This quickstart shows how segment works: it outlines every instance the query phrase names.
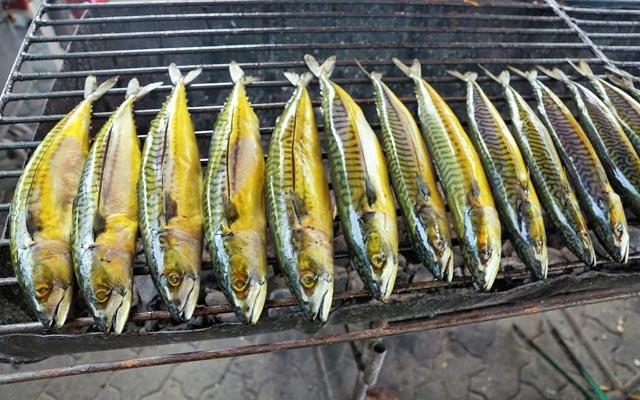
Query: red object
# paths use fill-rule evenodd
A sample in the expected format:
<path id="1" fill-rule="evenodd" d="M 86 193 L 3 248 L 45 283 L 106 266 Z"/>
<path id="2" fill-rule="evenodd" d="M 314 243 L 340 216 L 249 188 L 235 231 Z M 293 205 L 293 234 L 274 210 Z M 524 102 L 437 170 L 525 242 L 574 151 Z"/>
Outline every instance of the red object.
<path id="1" fill-rule="evenodd" d="M 27 10 L 28 6 L 28 0 L 14 0 L 8 2 L 8 7 L 12 9 Z"/>

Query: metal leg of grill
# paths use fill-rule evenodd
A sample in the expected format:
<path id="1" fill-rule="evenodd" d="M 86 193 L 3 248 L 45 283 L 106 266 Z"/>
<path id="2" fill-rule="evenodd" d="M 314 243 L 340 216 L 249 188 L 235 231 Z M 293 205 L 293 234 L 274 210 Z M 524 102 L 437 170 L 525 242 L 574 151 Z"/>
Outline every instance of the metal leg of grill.
<path id="1" fill-rule="evenodd" d="M 352 400 L 364 400 L 366 396 L 368 388 L 372 386 L 376 383 L 384 361 L 387 351 L 382 339 L 372 339 L 363 341 L 362 351 L 358 351 L 354 342 L 351 342 L 351 347 L 359 370 L 354 387 L 352 395 Z M 386 321 L 378 321 L 371 323 L 371 328 L 382 328 L 388 325 Z"/>

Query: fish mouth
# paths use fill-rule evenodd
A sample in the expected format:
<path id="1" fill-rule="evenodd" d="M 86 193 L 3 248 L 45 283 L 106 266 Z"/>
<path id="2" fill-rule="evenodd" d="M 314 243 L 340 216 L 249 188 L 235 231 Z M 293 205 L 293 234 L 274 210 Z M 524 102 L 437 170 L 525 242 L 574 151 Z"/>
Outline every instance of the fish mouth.
<path id="1" fill-rule="evenodd" d="M 500 255 L 493 255 L 489 260 L 484 263 L 484 267 L 481 271 L 480 282 L 481 289 L 487 291 L 491 289 L 494 283 L 500 269 Z"/>
<path id="2" fill-rule="evenodd" d="M 376 286 L 379 288 L 379 292 L 377 294 L 378 299 L 385 304 L 392 293 L 395 283 L 398 268 L 397 261 L 393 260 L 388 262 L 383 269 L 383 272 L 378 281 Z"/>
<path id="3" fill-rule="evenodd" d="M 616 261 L 620 263 L 626 264 L 628 260 L 629 252 L 629 234 L 625 233 L 618 242 L 616 247 L 618 251 L 617 253 Z"/>
<path id="4" fill-rule="evenodd" d="M 256 324 L 261 315 L 266 298 L 266 281 L 255 276 L 250 278 L 249 285 L 249 290 L 245 299 L 240 302 L 241 306 L 241 315 L 246 322 L 250 324 Z"/>
<path id="5" fill-rule="evenodd" d="M 132 294 L 130 290 L 124 289 L 122 290 L 113 290 L 106 307 L 104 310 L 94 312 L 94 319 L 98 327 L 103 333 L 107 334 L 112 331 L 116 334 L 120 334 L 123 330 L 128 318 L 131 302 Z"/>
<path id="6" fill-rule="evenodd" d="M 454 261 L 453 252 L 451 248 L 447 247 L 439 258 L 437 264 L 440 268 L 440 274 L 437 278 L 442 280 L 446 277 L 446 282 L 451 282 L 453 278 L 454 268 Z"/>
<path id="7" fill-rule="evenodd" d="M 185 277 L 176 294 L 169 297 L 169 310 L 173 318 L 179 321 L 188 321 L 192 317 L 196 307 L 199 290 L 199 279 L 192 276 L 185 276 Z"/>
<path id="8" fill-rule="evenodd" d="M 329 274 L 325 276 L 321 277 L 318 282 L 313 294 L 307 298 L 309 299 L 303 302 L 302 308 L 307 318 L 313 321 L 317 319 L 322 322 L 326 322 L 332 305 L 333 289 L 333 280 Z"/>
<path id="9" fill-rule="evenodd" d="M 45 329 L 60 328 L 64 325 L 70 308 L 72 293 L 72 286 L 70 285 L 66 288 L 60 287 L 56 287 L 50 295 L 46 305 L 37 307 L 36 315 L 39 321 L 41 322 Z"/>

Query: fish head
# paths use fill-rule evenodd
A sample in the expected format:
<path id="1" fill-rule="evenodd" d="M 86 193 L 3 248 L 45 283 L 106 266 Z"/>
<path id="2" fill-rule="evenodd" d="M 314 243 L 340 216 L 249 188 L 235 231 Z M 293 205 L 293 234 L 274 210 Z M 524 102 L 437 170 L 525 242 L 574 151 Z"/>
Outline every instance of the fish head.
<path id="1" fill-rule="evenodd" d="M 229 258 L 230 276 L 229 274 L 226 290 L 230 297 L 237 315 L 246 322 L 253 324 L 257 322 L 262 312 L 266 298 L 267 291 L 266 270 L 266 260 L 265 237 L 258 232 L 246 230 L 233 233 L 226 243 L 226 247 Z"/>
<path id="2" fill-rule="evenodd" d="M 616 262 L 620 262 L 624 263 L 628 260 L 629 246 L 629 237 L 626 218 L 620 198 L 617 193 L 611 192 L 602 193 L 600 197 L 600 209 L 608 211 L 610 234 L 600 236 L 606 236 L 608 240 L 604 244 L 608 251 Z"/>
<path id="3" fill-rule="evenodd" d="M 69 245 L 65 242 L 54 240 L 45 240 L 34 243 L 26 255 L 29 259 L 22 262 L 26 265 L 32 265 L 30 279 L 25 284 L 29 297 L 39 321 L 48 329 L 55 327 L 60 329 L 64 324 L 73 298 L 73 267 Z"/>
<path id="4" fill-rule="evenodd" d="M 428 217 L 423 219 L 428 242 L 433 253 L 433 258 L 434 262 L 430 268 L 437 279 L 446 279 L 450 281 L 453 277 L 454 263 L 453 253 L 449 237 L 448 224 L 446 217 L 442 217 L 434 207 L 423 207 L 420 213 L 423 217 L 428 212 Z"/>
<path id="5" fill-rule="evenodd" d="M 190 320 L 196 307 L 200 289 L 200 274 L 202 255 L 202 240 L 189 234 L 174 229 L 166 233 L 166 249 L 164 257 L 164 268 L 160 278 L 160 289 L 169 311 L 174 319 L 184 321 Z"/>
<path id="6" fill-rule="evenodd" d="M 494 207 L 482 206 L 472 207 L 469 213 L 472 225 L 476 228 L 475 235 L 475 241 L 477 254 L 477 263 L 473 266 L 472 271 L 476 280 L 480 285 L 483 290 L 489 290 L 492 286 L 495 279 L 500 268 L 501 252 L 501 226 L 497 212 Z"/>
<path id="7" fill-rule="evenodd" d="M 133 254 L 125 250 L 101 245 L 96 245 L 92 250 L 92 263 L 90 273 L 87 282 L 83 282 L 80 286 L 90 309 L 98 326 L 102 332 L 107 333 L 112 331 L 117 334 L 121 333 L 127 321 L 132 302 L 133 280 L 132 268 Z"/>
<path id="8" fill-rule="evenodd" d="M 546 233 L 540 207 L 538 203 L 527 200 L 522 202 L 518 210 L 520 217 L 520 221 L 523 221 L 522 231 L 526 232 L 526 237 L 528 238 L 530 246 L 524 250 L 529 253 L 530 258 L 529 262 L 530 266 L 538 277 L 542 279 L 546 278 L 548 267 L 548 254 L 546 242 Z"/>
<path id="9" fill-rule="evenodd" d="M 298 248 L 297 255 L 299 282 L 292 285 L 297 292 L 301 307 L 306 316 L 312 320 L 318 319 L 324 323 L 327 319 L 331 308 L 333 293 L 333 253 L 330 236 L 319 230 L 308 227 L 294 232 L 294 241 Z"/>
<path id="10" fill-rule="evenodd" d="M 370 212 L 365 215 L 364 221 L 365 243 L 366 254 L 373 280 L 373 286 L 372 290 L 374 295 L 384 302 L 388 299 L 393 289 L 397 273 L 398 262 L 397 251 L 397 245 L 392 242 L 393 238 L 388 234 L 387 223 L 388 218 L 386 214 L 379 212 Z"/>

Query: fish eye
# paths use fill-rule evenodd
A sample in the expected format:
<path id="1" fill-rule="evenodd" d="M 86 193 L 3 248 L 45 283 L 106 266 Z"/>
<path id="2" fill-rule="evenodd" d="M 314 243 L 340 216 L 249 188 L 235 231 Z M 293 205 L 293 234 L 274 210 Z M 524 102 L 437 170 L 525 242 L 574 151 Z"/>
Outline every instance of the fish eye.
<path id="1" fill-rule="evenodd" d="M 35 288 L 35 294 L 38 299 L 41 299 L 45 297 L 50 293 L 50 289 L 49 285 L 45 283 L 40 283 L 42 284 L 38 284 Z"/>
<path id="2" fill-rule="evenodd" d="M 106 302 L 109 298 L 111 293 L 111 289 L 105 288 L 98 288 L 100 289 L 96 290 L 95 295 L 96 300 L 98 303 L 102 303 Z"/>
<path id="3" fill-rule="evenodd" d="M 306 272 L 304 273 L 303 273 L 300 279 L 302 285 L 306 288 L 310 288 L 314 286 L 317 280 L 317 275 L 311 272 Z"/>
<path id="4" fill-rule="evenodd" d="M 624 232 L 624 228 L 622 224 L 618 223 L 615 226 L 615 230 L 616 236 L 617 238 L 621 238 Z"/>
<path id="5" fill-rule="evenodd" d="M 377 253 L 370 257 L 370 261 L 374 267 L 374 268 L 378 269 L 382 267 L 386 261 L 386 254 L 382 253 Z"/>
<path id="6" fill-rule="evenodd" d="M 235 292 L 241 292 L 245 290 L 248 285 L 248 279 L 244 276 L 236 276 L 238 277 L 234 277 L 232 281 L 232 286 Z"/>
<path id="7" fill-rule="evenodd" d="M 489 248 L 487 250 L 482 253 L 482 262 L 484 263 L 490 260 L 492 256 L 493 252 L 493 249 Z"/>
<path id="8" fill-rule="evenodd" d="M 173 272 L 169 274 L 168 275 L 168 282 L 171 287 L 175 287 L 179 286 L 182 281 L 183 276 L 181 273 Z"/>

